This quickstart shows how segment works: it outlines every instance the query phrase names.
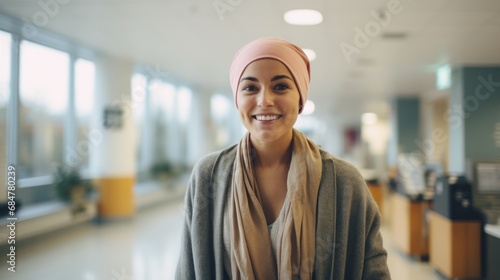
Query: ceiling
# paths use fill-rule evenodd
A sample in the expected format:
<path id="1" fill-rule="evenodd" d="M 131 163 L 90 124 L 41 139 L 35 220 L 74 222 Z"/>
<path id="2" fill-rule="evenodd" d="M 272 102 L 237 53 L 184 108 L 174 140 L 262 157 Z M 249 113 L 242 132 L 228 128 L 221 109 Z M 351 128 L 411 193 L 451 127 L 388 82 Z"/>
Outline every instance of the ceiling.
<path id="1" fill-rule="evenodd" d="M 211 0 L 194 0 L 174 1 L 146 0 L 142 1 L 122 0 L 49 0 L 40 3 L 63 3 L 50 6 L 52 13 L 45 27 L 88 47 L 163 69 L 177 80 L 197 86 L 205 92 L 221 91 L 229 93 L 228 71 L 233 54 L 244 44 L 259 37 L 276 36 L 290 40 L 302 47 L 316 50 L 317 58 L 312 64 L 312 77 L 309 96 L 316 104 L 318 114 L 323 117 L 359 120 L 359 113 L 373 111 L 384 117 L 388 112 L 388 101 L 392 96 L 425 94 L 435 89 L 435 72 L 438 67 L 449 64 L 453 67 L 465 65 L 500 65 L 500 1 L 496 0 L 399 0 L 355 0 L 315 1 Z M 0 0 L 0 11 L 30 21 L 36 13 L 44 9 L 37 0 Z M 290 26 L 282 19 L 285 11 L 297 8 L 310 8 L 319 10 L 325 18 L 321 24 L 314 26 Z M 341 47 L 348 44 L 356 49 L 354 53 L 344 54 Z M 370 32 L 363 43 L 356 28 Z M 384 24 L 377 23 L 380 18 L 381 13 L 385 18 Z"/>

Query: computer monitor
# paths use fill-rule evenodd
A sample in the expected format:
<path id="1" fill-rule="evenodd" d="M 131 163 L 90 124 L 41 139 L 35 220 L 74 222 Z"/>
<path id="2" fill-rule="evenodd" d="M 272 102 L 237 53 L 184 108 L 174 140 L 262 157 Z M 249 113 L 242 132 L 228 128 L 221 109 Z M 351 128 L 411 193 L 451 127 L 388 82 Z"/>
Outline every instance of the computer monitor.
<path id="1" fill-rule="evenodd" d="M 474 181 L 477 186 L 477 190 L 478 194 L 485 195 L 496 195 L 494 194 L 500 195 L 500 162 L 476 162 L 474 168 Z"/>
<path id="2" fill-rule="evenodd" d="M 490 223 L 497 223 L 500 216 L 500 160 L 498 161 L 473 161 L 471 166 L 472 176 L 471 180 L 473 183 L 473 194 L 472 199 L 474 207 L 483 211 L 486 215 Z"/>

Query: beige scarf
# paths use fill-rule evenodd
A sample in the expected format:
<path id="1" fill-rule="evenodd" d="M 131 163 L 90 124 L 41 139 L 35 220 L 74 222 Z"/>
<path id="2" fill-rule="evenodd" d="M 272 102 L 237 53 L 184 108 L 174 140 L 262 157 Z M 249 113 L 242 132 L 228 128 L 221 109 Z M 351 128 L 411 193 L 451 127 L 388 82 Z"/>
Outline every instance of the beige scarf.
<path id="1" fill-rule="evenodd" d="M 253 169 L 250 139 L 248 132 L 239 144 L 235 161 L 229 217 L 231 224 L 231 263 L 232 279 L 291 279 L 298 276 L 302 279 L 312 279 L 315 251 L 315 229 L 317 198 L 322 169 L 322 161 L 318 147 L 300 132 L 294 129 L 293 134 L 293 142 L 292 157 L 287 180 L 287 194 L 289 203 L 283 204 L 283 223 L 278 223 L 278 234 L 276 262 L 273 257 L 272 249 L 266 219 L 260 202 L 260 198 Z"/>

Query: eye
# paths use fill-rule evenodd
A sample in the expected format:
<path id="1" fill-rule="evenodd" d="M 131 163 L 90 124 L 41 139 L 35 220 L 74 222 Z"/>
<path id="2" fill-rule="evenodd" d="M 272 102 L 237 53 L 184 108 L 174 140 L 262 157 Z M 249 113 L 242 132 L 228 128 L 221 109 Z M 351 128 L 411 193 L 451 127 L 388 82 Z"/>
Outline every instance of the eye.
<path id="1" fill-rule="evenodd" d="M 242 87 L 242 91 L 253 92 L 253 91 L 257 91 L 259 89 L 256 86 L 252 85 L 245 85 Z"/>
<path id="2" fill-rule="evenodd" d="M 289 86 L 288 85 L 284 83 L 279 83 L 281 84 L 277 84 L 275 87 L 275 90 L 279 91 L 283 91 L 289 89 Z"/>

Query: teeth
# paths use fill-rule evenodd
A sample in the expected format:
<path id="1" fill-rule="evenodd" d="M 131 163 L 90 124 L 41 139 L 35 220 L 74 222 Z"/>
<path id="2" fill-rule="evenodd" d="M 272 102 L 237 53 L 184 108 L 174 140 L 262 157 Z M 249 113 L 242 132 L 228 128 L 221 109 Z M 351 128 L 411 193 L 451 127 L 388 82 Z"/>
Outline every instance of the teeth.
<path id="1" fill-rule="evenodd" d="M 277 115 L 269 115 L 265 116 L 261 115 L 257 115 L 256 118 L 257 120 L 262 121 L 269 121 L 278 119 L 279 116 Z"/>

